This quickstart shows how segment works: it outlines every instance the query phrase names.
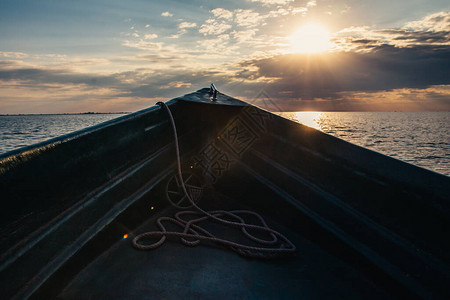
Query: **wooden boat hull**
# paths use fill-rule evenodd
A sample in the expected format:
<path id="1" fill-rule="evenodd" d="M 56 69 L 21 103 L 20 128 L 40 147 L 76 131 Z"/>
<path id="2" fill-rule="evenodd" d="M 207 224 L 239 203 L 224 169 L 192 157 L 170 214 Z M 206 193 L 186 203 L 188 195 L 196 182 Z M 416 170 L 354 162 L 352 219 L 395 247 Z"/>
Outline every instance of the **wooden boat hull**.
<path id="1" fill-rule="evenodd" d="M 174 115 L 178 130 L 184 170 L 200 175 L 209 187 L 199 205 L 212 208 L 251 208 L 263 214 L 271 224 L 294 240 L 298 249 L 297 257 L 271 262 L 247 259 L 208 244 L 188 249 L 172 241 L 151 252 L 136 251 L 122 235 L 132 236 L 152 227 L 157 216 L 171 214 L 174 210 L 164 196 L 164 189 L 175 168 L 174 138 L 167 114 L 157 106 L 69 135 L 0 156 L 0 188 L 2 195 L 0 289 L 5 298 L 48 298 L 77 299 L 212 297 L 231 298 L 378 298 L 445 298 L 449 296 L 448 284 L 450 277 L 450 242 L 444 237 L 449 228 L 450 178 L 348 143 L 305 126 L 287 120 L 222 94 L 213 102 L 206 88 L 195 93 L 171 100 L 168 104 Z M 225 229 L 221 234 L 235 236 Z"/>

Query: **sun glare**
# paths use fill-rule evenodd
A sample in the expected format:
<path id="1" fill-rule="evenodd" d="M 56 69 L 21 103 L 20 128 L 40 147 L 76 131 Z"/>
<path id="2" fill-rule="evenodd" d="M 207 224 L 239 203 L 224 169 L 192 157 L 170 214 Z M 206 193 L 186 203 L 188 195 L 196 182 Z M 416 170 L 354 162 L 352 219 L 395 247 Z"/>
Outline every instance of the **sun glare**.
<path id="1" fill-rule="evenodd" d="M 317 53 L 324 52 L 332 48 L 332 44 L 330 41 L 330 36 L 327 30 L 322 26 L 318 24 L 314 23 L 309 23 L 297 29 L 293 34 L 288 37 L 291 45 L 291 51 L 295 53 Z"/>

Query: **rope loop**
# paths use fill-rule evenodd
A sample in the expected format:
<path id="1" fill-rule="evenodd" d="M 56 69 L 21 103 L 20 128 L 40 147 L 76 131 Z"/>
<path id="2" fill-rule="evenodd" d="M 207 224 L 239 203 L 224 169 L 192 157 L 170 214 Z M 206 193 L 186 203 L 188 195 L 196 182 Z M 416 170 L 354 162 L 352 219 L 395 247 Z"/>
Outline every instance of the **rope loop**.
<path id="1" fill-rule="evenodd" d="M 195 211 L 180 211 L 176 213 L 174 218 L 168 217 L 161 217 L 156 220 L 160 231 L 147 232 L 136 236 L 132 241 L 133 246 L 137 249 L 142 250 L 150 250 L 155 249 L 162 245 L 168 236 L 179 237 L 183 244 L 189 246 L 197 246 L 203 241 L 213 242 L 224 246 L 237 253 L 241 256 L 260 259 L 271 259 L 293 255 L 297 249 L 294 244 L 280 233 L 268 227 L 263 217 L 253 211 L 245 210 L 223 211 L 225 210 L 206 211 L 199 207 L 189 193 L 182 176 L 180 155 L 177 132 L 175 122 L 171 111 L 165 102 L 157 102 L 156 104 L 164 107 L 169 116 L 173 130 L 177 162 L 177 173 L 183 193 L 188 200 Z M 199 223 L 207 220 L 211 220 L 223 225 L 240 229 L 244 236 L 254 243 L 262 246 L 260 247 L 247 245 L 224 239 L 218 238 L 199 225 Z M 173 223 L 183 230 L 179 232 L 173 231 L 167 231 L 162 221 Z M 156 243 L 148 245 L 139 243 L 142 240 L 151 237 L 161 237 Z M 259 225 L 246 223 L 243 215 L 251 215 L 259 221 Z M 189 215 L 198 217 L 188 221 L 180 217 Z M 270 239 L 266 240 L 260 237 L 264 235 L 270 236 Z M 250 233 L 249 230 L 258 234 L 258 237 Z M 226 220 L 225 217 L 234 221 Z"/>

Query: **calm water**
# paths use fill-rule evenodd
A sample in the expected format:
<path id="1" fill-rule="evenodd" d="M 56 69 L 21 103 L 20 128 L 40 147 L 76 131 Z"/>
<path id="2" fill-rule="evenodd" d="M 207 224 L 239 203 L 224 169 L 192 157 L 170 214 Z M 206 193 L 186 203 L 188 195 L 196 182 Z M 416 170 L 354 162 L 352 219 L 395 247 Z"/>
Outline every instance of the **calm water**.
<path id="1" fill-rule="evenodd" d="M 284 117 L 317 129 L 350 142 L 419 166 L 427 168 L 446 175 L 450 175 L 450 112 L 312 112 L 293 112 L 291 113 L 279 113 Z M 0 116 L 0 153 L 36 143 L 109 120 L 124 115 L 122 114 L 86 114 L 84 115 L 34 115 L 12 116 Z"/>
<path id="2" fill-rule="evenodd" d="M 450 175 L 450 112 L 293 112 L 291 113 L 279 113 L 284 117 L 314 128 L 347 141 L 384 154 L 446 175 Z"/>
<path id="3" fill-rule="evenodd" d="M 78 114 L 76 115 L 20 115 L 0 116 L 0 154 L 18 148 L 37 143 L 97 124 L 124 115 L 122 114 Z"/>

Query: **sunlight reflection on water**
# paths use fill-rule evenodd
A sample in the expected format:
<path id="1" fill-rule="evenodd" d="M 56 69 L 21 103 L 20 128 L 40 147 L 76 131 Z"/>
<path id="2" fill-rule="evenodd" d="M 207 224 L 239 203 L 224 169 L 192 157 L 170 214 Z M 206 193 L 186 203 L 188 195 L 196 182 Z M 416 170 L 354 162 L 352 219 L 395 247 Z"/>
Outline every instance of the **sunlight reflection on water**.
<path id="1" fill-rule="evenodd" d="M 310 127 L 314 128 L 352 143 L 384 154 L 443 174 L 450 175 L 450 112 L 284 112 L 278 114 L 286 118 Z"/>

